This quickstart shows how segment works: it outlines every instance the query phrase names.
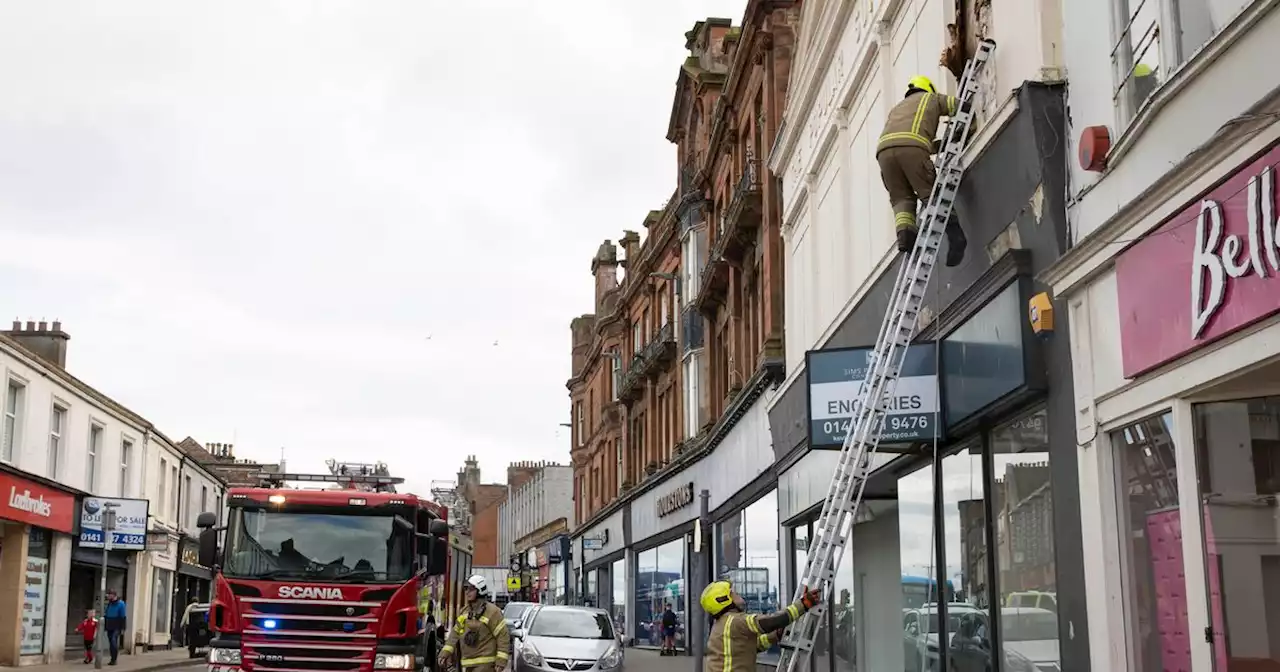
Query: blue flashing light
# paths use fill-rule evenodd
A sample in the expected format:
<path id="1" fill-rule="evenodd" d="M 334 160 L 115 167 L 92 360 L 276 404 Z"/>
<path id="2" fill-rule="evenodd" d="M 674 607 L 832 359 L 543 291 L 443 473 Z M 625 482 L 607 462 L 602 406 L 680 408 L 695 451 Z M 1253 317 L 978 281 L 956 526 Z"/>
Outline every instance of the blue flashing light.
<path id="1" fill-rule="evenodd" d="M 266 629 L 273 629 L 277 628 L 278 622 L 274 619 L 268 619 L 263 621 L 263 627 Z"/>
<path id="2" fill-rule="evenodd" d="M 348 622 L 343 624 L 343 630 L 346 632 L 354 632 L 356 628 L 355 623 Z"/>

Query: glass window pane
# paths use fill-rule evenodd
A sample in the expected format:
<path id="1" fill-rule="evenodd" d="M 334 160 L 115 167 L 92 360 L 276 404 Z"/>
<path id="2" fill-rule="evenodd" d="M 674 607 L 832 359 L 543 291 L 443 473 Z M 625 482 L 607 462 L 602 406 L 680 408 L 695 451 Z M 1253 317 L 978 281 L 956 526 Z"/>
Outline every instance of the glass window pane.
<path id="1" fill-rule="evenodd" d="M 776 491 L 771 491 L 745 509 L 741 517 L 743 528 L 743 562 L 741 568 L 727 571 L 724 576 L 733 583 L 736 591 L 744 598 L 749 613 L 771 613 L 781 609 L 782 598 L 779 594 L 779 571 L 777 506 Z M 758 657 L 761 662 L 776 663 L 781 651 L 776 645 Z"/>
<path id="2" fill-rule="evenodd" d="M 987 520 L 981 442 L 975 441 L 942 461 L 944 526 L 946 541 L 945 595 L 949 594 L 945 632 L 940 634 L 948 644 L 951 667 L 958 670 L 987 669 L 990 663 L 989 610 L 991 606 L 986 537 Z"/>
<path id="3" fill-rule="evenodd" d="M 719 530 L 716 541 L 716 551 L 715 555 L 718 566 L 717 578 L 728 578 L 727 573 L 745 566 L 745 562 L 743 544 L 745 512 L 739 511 L 726 519 L 718 526 Z"/>
<path id="4" fill-rule="evenodd" d="M 939 664 L 936 652 L 930 653 L 930 643 L 936 649 L 937 633 L 931 635 L 919 626 L 929 624 L 927 604 L 938 602 L 936 554 L 936 540 L 933 533 L 933 467 L 927 466 L 898 480 L 899 536 L 902 591 L 902 604 L 904 611 L 904 672 L 918 672 Z M 932 622 L 936 626 L 936 615 Z"/>
<path id="5" fill-rule="evenodd" d="M 1168 669 L 1190 669 L 1190 640 L 1183 574 L 1182 531 L 1176 477 L 1176 458 L 1171 431 L 1172 413 L 1134 423 L 1112 433 L 1111 439 L 1117 462 L 1118 515 L 1124 571 L 1124 593 L 1132 669 L 1138 672 L 1157 672 Z"/>
<path id="6" fill-rule="evenodd" d="M 1280 489 L 1280 396 L 1194 405 L 1198 481 L 1205 514 L 1204 528 L 1207 582 L 1214 633 L 1219 633 L 1214 644 L 1215 671 L 1221 671 L 1280 662 L 1280 535 L 1276 523 L 1274 496 Z"/>
<path id="7" fill-rule="evenodd" d="M 683 595 L 685 546 L 682 538 L 658 547 L 641 552 L 637 557 L 636 596 L 636 629 L 632 634 L 638 645 L 658 647 L 663 646 L 667 628 L 663 624 L 665 613 L 669 607 L 676 622 L 670 629 L 676 648 L 683 648 L 685 639 L 685 612 Z M 669 626 L 673 617 L 667 615 L 666 619 Z"/>
<path id="8" fill-rule="evenodd" d="M 615 628 L 626 636 L 626 611 L 627 599 L 626 592 L 625 559 L 619 559 L 612 564 L 612 568 L 610 572 L 612 585 L 611 589 L 612 593 L 611 611 L 614 621 Z"/>
<path id="9" fill-rule="evenodd" d="M 1057 624 L 1057 600 L 1052 497 L 1046 411 L 1042 409 L 994 430 L 992 437 L 994 479 L 993 502 L 996 536 L 996 555 L 1001 608 L 1001 633 L 1007 668 L 1024 661 L 1048 668 L 1060 664 Z"/>
<path id="10" fill-rule="evenodd" d="M 598 570 L 591 570 L 587 572 L 587 580 L 586 593 L 584 603 L 587 606 L 594 606 L 599 605 L 597 587 L 597 576 Z"/>

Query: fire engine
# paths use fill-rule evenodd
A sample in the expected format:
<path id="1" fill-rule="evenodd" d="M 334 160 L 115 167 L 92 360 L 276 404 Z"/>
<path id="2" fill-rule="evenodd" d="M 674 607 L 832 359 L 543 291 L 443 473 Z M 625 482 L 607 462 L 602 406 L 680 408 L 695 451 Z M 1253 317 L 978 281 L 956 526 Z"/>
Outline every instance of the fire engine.
<path id="1" fill-rule="evenodd" d="M 208 616 L 211 633 L 208 672 L 355 672 L 432 670 L 445 634 L 444 626 L 459 614 L 463 585 L 471 568 L 472 542 L 458 530 L 450 530 L 448 508 L 417 495 L 396 493 L 395 486 L 405 479 L 391 477 L 385 466 L 327 461 L 331 474 L 261 473 L 260 486 L 229 489 L 226 524 L 220 527 L 217 512 L 200 513 L 200 563 L 216 568 Z M 313 487 L 288 487 L 289 483 L 309 484 Z"/>

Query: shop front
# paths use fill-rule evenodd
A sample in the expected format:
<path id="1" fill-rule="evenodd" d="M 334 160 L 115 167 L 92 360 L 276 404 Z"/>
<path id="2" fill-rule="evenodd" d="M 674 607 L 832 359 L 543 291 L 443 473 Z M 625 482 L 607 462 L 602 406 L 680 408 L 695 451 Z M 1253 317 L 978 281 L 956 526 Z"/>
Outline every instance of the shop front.
<path id="1" fill-rule="evenodd" d="M 135 558 L 146 546 L 146 528 L 149 505 L 147 500 L 93 497 L 83 497 L 79 509 L 79 533 L 73 546 L 69 571 L 70 582 L 66 613 L 66 646 L 68 650 L 83 651 L 83 639 L 74 629 L 91 608 L 100 614 L 102 567 L 106 554 L 106 589 L 115 591 L 126 603 L 132 632 L 146 632 L 138 623 L 150 612 L 139 599 L 145 580 L 141 574 L 146 568 L 135 563 Z M 116 514 L 110 552 L 104 549 L 103 513 L 108 508 L 113 508 Z M 132 653 L 135 637 L 126 636 L 122 645 L 124 651 Z"/>
<path id="2" fill-rule="evenodd" d="M 147 603 L 150 614 L 147 624 L 149 632 L 147 643 L 149 648 L 168 647 L 173 637 L 175 620 L 182 610 L 177 601 L 179 537 L 175 534 L 153 530 L 147 535 L 152 540 L 145 555 L 145 563 L 150 569 L 149 596 Z"/>
<path id="3" fill-rule="evenodd" d="M 968 260 L 957 268 L 936 268 L 918 334 L 904 362 L 851 537 L 838 568 L 826 621 L 809 672 L 869 670 L 1088 670 L 1087 609 L 1082 595 L 1066 587 L 1082 584 L 1074 399 L 1070 349 L 1061 318 L 1054 333 L 1033 331 L 1028 308 L 1042 291 L 1033 274 L 1058 257 L 1066 225 L 1062 207 L 1043 200 L 1062 185 L 1061 157 L 1026 156 L 1022 149 L 1062 133 L 1061 88 L 1027 83 L 1016 95 L 1016 110 L 968 169 L 957 206 L 970 240 Z M 852 301 L 852 308 L 807 357 L 803 371 L 769 410 L 778 458 L 778 517 L 782 525 L 783 601 L 794 594 L 840 454 L 848 419 L 882 322 L 897 270 L 893 265 Z M 748 510 L 745 537 L 752 537 Z"/>
<path id="4" fill-rule="evenodd" d="M 764 370 L 749 382 L 710 436 L 704 448 L 686 468 L 643 484 L 644 489 L 630 502 L 630 522 L 633 578 L 629 619 L 636 625 L 629 635 L 635 646 L 661 647 L 663 615 L 668 608 L 676 614 L 676 648 L 683 650 L 688 646 L 691 619 L 702 587 L 694 552 L 695 525 L 700 516 L 702 492 L 707 494 L 708 546 L 710 575 L 734 581 L 753 609 L 778 603 L 779 576 L 777 542 L 778 534 L 772 449 L 766 408 L 774 393 L 773 380 Z"/>
<path id="5" fill-rule="evenodd" d="M 178 555 L 175 597 L 173 609 L 175 615 L 174 624 L 179 625 L 177 621 L 189 603 L 194 602 L 205 603 L 209 602 L 212 577 L 212 569 L 199 563 L 199 540 L 183 534 L 178 540 Z"/>
<path id="6" fill-rule="evenodd" d="M 591 525 L 582 527 L 574 532 L 572 542 L 575 549 L 573 560 L 580 585 L 581 604 L 595 606 L 611 611 L 616 627 L 626 633 L 627 591 L 628 579 L 626 570 L 627 542 L 626 530 L 629 526 L 628 505 L 623 501 L 615 504 L 613 511 L 607 513 Z"/>
<path id="7" fill-rule="evenodd" d="M 1134 208 L 1132 220 L 1107 223 L 1097 234 L 1132 245 L 1089 245 L 1048 273 L 1063 306 L 1069 306 L 1080 411 L 1076 429 L 1081 470 L 1079 487 L 1099 493 L 1081 504 L 1085 546 L 1094 548 L 1085 570 L 1096 669 L 1229 671 L 1280 669 L 1280 534 L 1277 519 L 1280 472 L 1280 235 L 1275 167 L 1280 163 L 1280 129 L 1273 127 L 1234 146 L 1215 148 L 1216 161 L 1202 159 L 1163 181 L 1186 186 L 1160 202 Z"/>
<path id="8" fill-rule="evenodd" d="M 65 563 L 70 551 L 70 536 L 75 530 L 76 495 L 49 482 L 0 467 L 0 579 L 5 589 L 0 591 L 0 633 L 0 665 L 9 666 L 61 661 L 63 653 L 61 643 L 47 635 L 63 627 L 62 617 L 51 617 L 66 597 L 65 587 L 53 580 L 55 563 Z"/>
<path id="9" fill-rule="evenodd" d="M 569 604 L 569 589 L 572 584 L 568 558 L 569 539 L 567 535 L 558 535 L 538 548 L 537 554 L 539 577 L 542 587 L 539 601 L 548 604 Z"/>

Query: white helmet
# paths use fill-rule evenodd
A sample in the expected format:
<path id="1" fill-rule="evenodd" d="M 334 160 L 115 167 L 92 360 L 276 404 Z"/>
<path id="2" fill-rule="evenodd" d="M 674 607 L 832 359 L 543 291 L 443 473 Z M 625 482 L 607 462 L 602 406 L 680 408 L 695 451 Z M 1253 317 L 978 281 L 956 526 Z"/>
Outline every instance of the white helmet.
<path id="1" fill-rule="evenodd" d="M 471 587 L 475 588 L 478 594 L 486 597 L 489 593 L 486 579 L 481 575 L 474 575 L 467 579 L 467 584 Z"/>

